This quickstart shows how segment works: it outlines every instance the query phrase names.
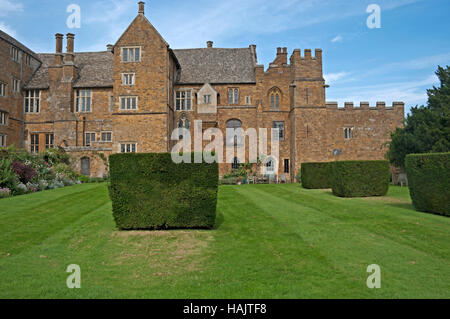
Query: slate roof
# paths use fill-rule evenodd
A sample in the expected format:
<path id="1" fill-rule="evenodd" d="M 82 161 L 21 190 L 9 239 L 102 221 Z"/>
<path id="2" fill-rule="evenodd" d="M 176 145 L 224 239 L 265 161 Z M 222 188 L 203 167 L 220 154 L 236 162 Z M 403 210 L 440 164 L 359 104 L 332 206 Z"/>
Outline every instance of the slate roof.
<path id="1" fill-rule="evenodd" d="M 75 53 L 75 65 L 78 67 L 79 75 L 78 79 L 74 83 L 74 87 L 88 87 L 92 88 L 99 87 L 113 87 L 113 53 L 105 51 L 103 52 L 85 52 Z M 54 60 L 54 54 L 45 54 L 38 54 L 43 63 L 39 69 L 35 73 L 30 81 L 26 84 L 25 88 L 30 89 L 45 89 L 49 87 L 48 72 L 48 66 L 52 64 Z"/>
<path id="2" fill-rule="evenodd" d="M 223 48 L 200 48 L 198 49 L 186 49 L 172 50 L 181 67 L 181 72 L 178 84 L 195 84 L 212 83 L 210 84 L 227 83 L 233 84 L 242 83 L 255 83 L 255 72 L 254 74 L 255 61 L 251 48 L 237 48 L 233 49 Z M 74 88 L 81 87 L 113 87 L 113 53 L 105 51 L 103 52 L 81 52 L 75 53 L 75 64 L 79 70 L 79 77 L 74 84 Z M 37 54 L 42 62 L 41 67 L 37 70 L 30 81 L 26 84 L 25 88 L 30 89 L 45 89 L 49 87 L 48 74 L 48 66 L 52 64 L 54 59 L 54 54 L 45 54 Z"/>
<path id="3" fill-rule="evenodd" d="M 4 31 L 0 30 L 0 38 L 11 44 L 30 55 L 36 59 L 39 60 L 39 58 L 37 54 L 15 39 L 6 33 Z"/>
<path id="4" fill-rule="evenodd" d="M 173 51 L 181 67 L 181 76 L 178 82 L 179 84 L 228 83 L 255 83 L 255 77 L 254 68 L 255 66 L 253 54 L 250 48 L 199 48 L 197 49 L 174 49 Z"/>

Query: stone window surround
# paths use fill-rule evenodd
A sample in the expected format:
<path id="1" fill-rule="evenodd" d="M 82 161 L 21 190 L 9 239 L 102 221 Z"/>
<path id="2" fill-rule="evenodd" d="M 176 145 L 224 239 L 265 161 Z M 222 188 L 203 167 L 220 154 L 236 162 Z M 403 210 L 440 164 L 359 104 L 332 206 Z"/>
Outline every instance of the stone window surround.
<path id="1" fill-rule="evenodd" d="M 283 170 L 284 173 L 286 174 L 290 173 L 290 160 L 285 158 L 283 161 L 284 165 Z"/>
<path id="2" fill-rule="evenodd" d="M 102 143 L 111 143 L 113 138 L 112 135 L 113 137 L 113 132 L 111 131 L 101 131 L 100 134 L 100 140 L 97 142 Z M 104 140 L 103 138 L 105 133 L 106 137 L 109 132 L 110 136 L 110 140 Z"/>
<path id="3" fill-rule="evenodd" d="M 6 147 L 6 144 L 7 134 L 0 134 L 0 147 Z"/>
<path id="4" fill-rule="evenodd" d="M 123 111 L 127 112 L 132 111 L 136 111 L 140 108 L 138 107 L 139 101 L 139 97 L 137 96 L 129 95 L 125 95 L 123 96 L 119 96 L 119 111 Z M 130 98 L 130 108 L 122 108 L 122 103 L 123 99 L 128 99 L 126 98 Z M 132 108 L 132 98 L 135 98 L 135 103 L 136 107 L 134 108 Z"/>
<path id="5" fill-rule="evenodd" d="M 32 113 L 36 114 L 40 113 L 40 108 L 41 90 L 30 89 L 32 90 L 27 90 L 25 91 L 24 102 L 24 113 Z M 30 111 L 31 101 L 33 102 L 33 111 Z M 28 100 L 28 111 L 26 104 Z M 33 94 L 30 93 L 33 92 Z M 38 94 L 35 93 L 38 92 Z"/>
<path id="6" fill-rule="evenodd" d="M 11 77 L 12 81 L 12 92 L 15 93 L 19 93 L 20 91 L 20 87 L 21 81 L 18 79 L 14 77 Z"/>
<path id="7" fill-rule="evenodd" d="M 134 86 L 136 81 L 136 73 L 134 72 L 123 72 L 122 75 L 122 85 L 127 86 Z M 128 78 L 129 80 L 130 78 L 129 76 L 132 75 L 131 80 L 132 78 L 132 82 L 131 84 L 127 84 L 125 80 L 125 79 L 128 74 Z"/>
<path id="8" fill-rule="evenodd" d="M 279 125 L 282 124 L 282 130 L 279 130 L 280 135 L 279 140 L 280 141 L 284 141 L 285 139 L 285 131 L 286 133 L 285 121 L 273 121 L 273 128 L 280 128 Z"/>
<path id="9" fill-rule="evenodd" d="M 14 62 L 19 63 L 20 63 L 21 53 L 20 49 L 16 47 L 13 45 L 11 45 L 10 52 L 10 57 Z"/>
<path id="10" fill-rule="evenodd" d="M 46 133 L 45 136 L 45 149 L 54 148 L 54 133 Z"/>
<path id="11" fill-rule="evenodd" d="M 142 60 L 142 50 L 141 46 L 122 46 L 124 47 L 120 47 L 120 58 L 121 63 L 134 63 L 141 62 Z M 139 49 L 139 60 L 128 61 L 124 61 L 124 55 L 123 53 L 125 49 Z"/>
<path id="12" fill-rule="evenodd" d="M 274 87 L 270 89 L 268 94 L 269 100 L 270 109 L 273 110 L 279 110 L 280 108 L 280 107 L 282 96 L 281 90 L 277 87 Z"/>
<path id="13" fill-rule="evenodd" d="M 353 139 L 354 135 L 354 127 L 352 126 L 347 126 L 343 128 L 344 132 L 344 138 L 345 140 L 349 140 Z"/>
<path id="14" fill-rule="evenodd" d="M 194 91 L 192 88 L 185 88 L 181 89 L 177 89 L 175 92 L 174 97 L 174 103 L 175 111 L 180 112 L 186 111 L 188 111 L 186 112 L 193 111 L 194 93 L 193 95 Z M 183 110 L 181 103 L 180 104 L 179 108 L 177 108 L 177 101 L 182 101 L 184 100 L 185 101 L 185 105 Z M 181 92 L 185 92 L 185 97 L 177 97 L 178 93 L 183 93 Z M 188 109 L 187 107 L 186 102 L 187 101 L 190 100 L 190 104 Z M 188 91 L 190 95 L 189 99 L 187 96 Z"/>
<path id="15" fill-rule="evenodd" d="M 27 66 L 31 66 L 33 59 L 29 54 L 26 54 L 25 57 L 26 57 L 25 60 Z"/>
<path id="16" fill-rule="evenodd" d="M 239 104 L 239 88 L 237 87 L 229 87 L 227 90 L 228 96 L 227 94 L 228 104 L 232 105 L 236 105 Z M 230 96 L 230 91 L 232 95 Z M 229 98 L 231 97 L 231 99 Z"/>
<path id="17" fill-rule="evenodd" d="M 7 95 L 7 83 L 6 83 L 2 81 L 0 81 L 0 97 L 6 97 Z"/>
<path id="18" fill-rule="evenodd" d="M 94 132 L 90 132 L 86 131 L 84 134 L 84 146 L 90 147 L 91 145 L 92 147 L 92 143 L 96 143 L 97 141 L 96 137 L 96 133 Z M 87 136 L 89 136 L 89 146 L 87 141 L 88 140 Z M 93 139 L 92 140 L 92 135 L 95 138 Z"/>
<path id="19" fill-rule="evenodd" d="M 134 142 L 120 142 L 119 145 L 119 149 L 120 153 L 137 153 L 138 145 L 138 143 Z M 132 151 L 133 147 L 134 145 L 134 152 Z M 121 151 L 124 150 L 126 151 Z M 128 150 L 129 148 L 129 152 Z"/>
<path id="20" fill-rule="evenodd" d="M 8 112 L 4 111 L 1 111 L 0 109 L 0 125 L 8 125 Z"/>
<path id="21" fill-rule="evenodd" d="M 39 133 L 30 133 L 30 152 L 33 153 L 39 153 Z"/>
<path id="22" fill-rule="evenodd" d="M 89 89 L 77 89 L 76 91 L 75 89 L 74 107 L 75 113 L 92 113 L 93 95 L 93 90 Z M 78 99 L 83 100 L 81 99 L 85 99 L 85 101 L 89 101 L 89 105 L 85 105 L 85 109 L 84 111 L 80 110 L 80 106 L 78 104 Z M 82 90 L 89 93 L 89 95 L 81 95 Z M 90 108 L 86 111 L 86 107 Z"/>

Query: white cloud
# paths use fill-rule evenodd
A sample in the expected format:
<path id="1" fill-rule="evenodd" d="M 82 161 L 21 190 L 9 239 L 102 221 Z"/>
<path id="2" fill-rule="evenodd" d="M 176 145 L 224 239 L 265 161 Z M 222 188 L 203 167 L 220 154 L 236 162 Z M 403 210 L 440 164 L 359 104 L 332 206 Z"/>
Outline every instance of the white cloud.
<path id="1" fill-rule="evenodd" d="M 16 38 L 17 36 L 17 35 L 16 31 L 2 21 L 0 21 L 0 30 L 1 30 L 6 33 L 12 37 Z"/>
<path id="2" fill-rule="evenodd" d="M 14 12 L 19 12 L 23 10 L 23 6 L 22 4 L 17 2 L 13 3 L 12 1 L 8 0 L 0 0 L 0 16 L 6 16 Z"/>
<path id="3" fill-rule="evenodd" d="M 344 2 L 331 0 L 291 0 L 283 2 L 276 0 L 267 0 L 263 2 L 259 0 L 229 0 L 227 1 L 202 1 L 201 5 L 195 6 L 188 4 L 178 6 L 178 10 L 171 12 L 171 17 L 156 18 L 158 26 L 166 40 L 175 48 L 186 47 L 195 47 L 207 40 L 212 40 L 220 42 L 245 33 L 249 35 L 256 34 L 271 34 L 301 28 L 334 20 L 340 20 L 352 16 L 366 16 L 366 5 L 349 1 Z M 390 10 L 421 0 L 377 0 L 384 11 Z M 182 23 L 172 23 L 178 20 Z"/>
<path id="4" fill-rule="evenodd" d="M 330 73 L 324 74 L 325 81 L 328 85 L 329 84 L 337 81 L 351 74 L 348 72 L 338 72 L 336 73 Z"/>
<path id="5" fill-rule="evenodd" d="M 332 97 L 327 99 L 331 101 L 338 101 L 339 106 L 343 106 L 345 102 L 354 102 L 357 106 L 360 101 L 369 101 L 372 106 L 378 101 L 385 101 L 388 106 L 395 101 L 401 101 L 405 102 L 405 109 L 409 109 L 409 107 L 425 103 L 427 99 L 426 89 L 438 84 L 439 81 L 435 74 L 420 80 L 413 81 L 395 82 L 355 87 L 348 87 L 336 88 L 332 90 Z"/>
<path id="6" fill-rule="evenodd" d="M 450 52 L 447 53 L 439 54 L 431 56 L 427 56 L 402 62 L 398 62 L 389 64 L 385 66 L 386 69 L 399 68 L 405 69 L 418 70 L 433 67 L 437 68 L 437 64 L 450 64 Z"/>
<path id="7" fill-rule="evenodd" d="M 340 35 L 338 35 L 331 40 L 332 43 L 341 42 L 343 41 L 343 37 Z"/>

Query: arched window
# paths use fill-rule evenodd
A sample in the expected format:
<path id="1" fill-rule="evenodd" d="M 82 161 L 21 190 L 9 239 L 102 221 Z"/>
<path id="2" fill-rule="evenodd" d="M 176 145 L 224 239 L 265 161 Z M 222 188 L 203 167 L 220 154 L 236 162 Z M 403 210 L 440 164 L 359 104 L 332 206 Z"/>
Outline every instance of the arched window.
<path id="1" fill-rule="evenodd" d="M 227 133 L 227 145 L 233 145 L 235 146 L 240 145 L 243 137 L 237 134 L 230 136 L 229 137 Z M 226 127 L 232 129 L 237 129 L 242 128 L 242 123 L 240 120 L 236 119 L 231 119 L 226 122 Z"/>
<path id="2" fill-rule="evenodd" d="M 232 169 L 239 169 L 239 161 L 237 157 L 234 157 L 233 161 L 231 165 Z"/>
<path id="3" fill-rule="evenodd" d="M 266 173 L 270 174 L 274 172 L 274 161 L 272 159 L 268 159 L 266 162 Z"/>
<path id="4" fill-rule="evenodd" d="M 272 110 L 278 110 L 280 105 L 281 96 L 281 92 L 278 88 L 274 88 L 269 91 L 270 102 L 270 106 Z"/>
<path id="5" fill-rule="evenodd" d="M 187 117 L 183 117 L 179 120 L 178 124 L 178 128 L 180 129 L 184 129 L 182 128 L 189 130 L 189 121 L 185 118 Z M 180 140 L 183 139 L 183 135 L 181 131 L 180 130 L 179 137 Z"/>

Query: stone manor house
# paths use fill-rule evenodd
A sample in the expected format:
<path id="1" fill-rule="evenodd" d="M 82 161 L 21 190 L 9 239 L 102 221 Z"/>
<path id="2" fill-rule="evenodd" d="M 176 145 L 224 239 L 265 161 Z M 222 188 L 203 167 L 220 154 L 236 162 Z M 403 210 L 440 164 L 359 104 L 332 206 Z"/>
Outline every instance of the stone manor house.
<path id="1" fill-rule="evenodd" d="M 188 128 L 193 135 L 194 120 L 203 120 L 203 130 L 217 126 L 225 135 L 226 127 L 259 128 L 279 128 L 280 142 L 279 158 L 266 157 L 263 165 L 267 170 L 292 181 L 302 162 L 354 159 L 383 159 L 386 149 L 384 145 L 390 138 L 390 133 L 404 123 L 404 103 L 396 102 L 388 106 L 381 101 L 372 106 L 365 102 L 338 107 L 337 102 L 326 102 L 325 93 L 327 87 L 322 72 L 322 50 L 316 49 L 313 56 L 310 49 L 295 49 L 289 57 L 287 48 L 277 48 L 276 57 L 267 69 L 257 63 L 256 45 L 243 48 L 215 48 L 210 40 L 204 48 L 184 49 L 172 49 L 144 15 L 144 3 L 140 1 L 138 14 L 114 45 L 108 45 L 105 52 L 74 52 L 74 34 L 66 34 L 66 49 L 63 53 L 63 34 L 56 34 L 56 53 L 35 53 L 0 30 L 0 146 L 16 145 L 35 153 L 54 147 L 62 147 L 76 159 L 77 170 L 89 176 L 101 176 L 106 173 L 105 159 L 112 153 L 125 152 L 169 152 L 176 141 L 171 141 L 172 130 L 177 127 Z M 234 158 L 233 163 L 219 164 L 221 176 L 246 159 Z M 275 166 L 279 172 L 273 172 Z"/>

